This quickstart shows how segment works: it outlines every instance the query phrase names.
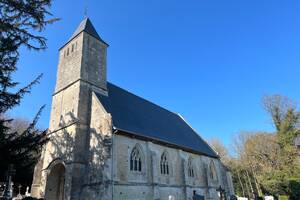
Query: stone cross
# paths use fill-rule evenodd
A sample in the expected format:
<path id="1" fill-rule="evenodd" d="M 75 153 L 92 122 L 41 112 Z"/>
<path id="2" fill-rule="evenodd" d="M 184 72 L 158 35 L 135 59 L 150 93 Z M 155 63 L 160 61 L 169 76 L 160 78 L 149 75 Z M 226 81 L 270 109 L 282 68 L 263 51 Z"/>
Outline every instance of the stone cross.
<path id="1" fill-rule="evenodd" d="M 12 197 L 12 176 L 15 175 L 15 169 L 14 169 L 12 164 L 10 165 L 9 166 L 8 171 L 6 173 L 6 185 L 3 197 L 4 199 L 5 200 L 10 200 Z"/>
<path id="2" fill-rule="evenodd" d="M 216 190 L 219 194 L 220 200 L 226 200 L 225 191 L 221 186 L 220 184 L 219 188 L 216 189 Z"/>

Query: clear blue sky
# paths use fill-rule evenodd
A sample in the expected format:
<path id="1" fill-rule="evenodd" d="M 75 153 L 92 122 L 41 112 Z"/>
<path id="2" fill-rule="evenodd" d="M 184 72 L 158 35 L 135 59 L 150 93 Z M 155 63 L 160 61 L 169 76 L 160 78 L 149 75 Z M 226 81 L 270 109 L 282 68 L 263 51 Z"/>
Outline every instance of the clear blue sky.
<path id="1" fill-rule="evenodd" d="M 204 138 L 209 139 L 215 137 L 221 139 L 225 144 L 229 145 L 233 134 L 243 130 L 253 131 L 258 130 L 273 131 L 269 117 L 263 110 L 261 104 L 262 96 L 268 94 L 280 94 L 288 96 L 300 103 L 299 81 L 300 73 L 300 1 L 258 0 L 245 1 L 237 0 L 191 0 L 187 1 L 161 0 L 142 1 L 138 0 L 109 0 L 61 1 L 55 0 L 53 4 L 52 11 L 55 17 L 61 17 L 60 21 L 48 27 L 44 33 L 48 40 L 48 50 L 37 53 L 22 49 L 19 70 L 14 77 L 24 85 L 40 73 L 45 73 L 42 82 L 33 89 L 31 95 L 26 96 L 21 105 L 12 111 L 11 115 L 32 118 L 41 105 L 47 104 L 39 123 L 41 127 L 48 127 L 51 103 L 51 96 L 54 89 L 58 59 L 58 49 L 67 41 L 83 18 L 85 4 L 88 4 L 88 15 L 100 35 L 110 46 L 108 50 L 108 79 L 113 83 L 184 116 L 187 120 Z"/>

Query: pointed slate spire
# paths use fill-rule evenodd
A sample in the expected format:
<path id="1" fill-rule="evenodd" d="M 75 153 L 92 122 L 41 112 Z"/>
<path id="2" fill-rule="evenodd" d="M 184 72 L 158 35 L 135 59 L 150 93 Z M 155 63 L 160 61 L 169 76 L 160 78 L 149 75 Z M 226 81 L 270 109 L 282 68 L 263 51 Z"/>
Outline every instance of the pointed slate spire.
<path id="1" fill-rule="evenodd" d="M 86 17 L 79 25 L 76 30 L 73 34 L 71 38 L 70 38 L 68 42 L 72 40 L 74 38 L 79 34 L 82 32 L 85 32 L 99 40 L 105 44 L 108 45 L 106 42 L 104 42 L 98 34 L 96 30 L 92 24 L 89 18 Z"/>

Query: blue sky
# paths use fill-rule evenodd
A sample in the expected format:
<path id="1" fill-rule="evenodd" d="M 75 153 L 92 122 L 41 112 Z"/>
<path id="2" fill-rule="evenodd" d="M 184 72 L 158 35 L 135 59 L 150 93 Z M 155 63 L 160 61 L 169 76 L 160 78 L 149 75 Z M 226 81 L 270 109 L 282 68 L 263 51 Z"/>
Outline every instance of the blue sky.
<path id="1" fill-rule="evenodd" d="M 11 115 L 29 118 L 33 117 L 41 105 L 47 104 L 39 123 L 41 127 L 48 127 L 51 104 L 51 97 L 55 84 L 58 59 L 58 49 L 67 41 L 83 18 L 84 6 L 88 6 L 88 15 L 100 35 L 110 46 L 108 50 L 108 80 L 115 84 L 166 108 L 183 115 L 186 119 L 205 139 L 218 138 L 229 146 L 233 135 L 240 131 L 273 130 L 269 116 L 262 110 L 261 99 L 264 95 L 273 94 L 283 94 L 300 103 L 299 81 L 300 71 L 300 1 L 258 0 L 245 1 L 237 0 L 191 0 L 187 1 L 173 0 L 153 0 L 149 1 L 133 0 L 103 0 L 61 1 L 55 0 L 51 10 L 55 17 L 61 17 L 60 21 L 47 27 L 43 34 L 48 40 L 48 50 L 41 52 L 33 52 L 22 48 L 18 71 L 13 77 L 23 85 L 29 82 L 40 73 L 45 73 L 40 85 L 35 86 L 30 95 L 26 96 L 20 106 L 11 111 Z"/>

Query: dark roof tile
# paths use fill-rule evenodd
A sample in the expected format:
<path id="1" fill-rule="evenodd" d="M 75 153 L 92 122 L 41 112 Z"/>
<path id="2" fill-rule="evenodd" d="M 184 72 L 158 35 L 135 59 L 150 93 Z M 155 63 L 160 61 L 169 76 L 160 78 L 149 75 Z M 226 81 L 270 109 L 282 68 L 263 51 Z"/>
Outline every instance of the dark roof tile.
<path id="1" fill-rule="evenodd" d="M 174 145 L 213 157 L 218 157 L 214 151 L 180 116 L 161 107 L 146 100 L 133 94 L 110 83 L 107 83 L 108 91 L 108 96 L 97 94 L 97 96 L 107 112 L 111 113 L 112 117 L 113 125 L 116 129 L 139 136 L 149 138 Z"/>
<path id="2" fill-rule="evenodd" d="M 82 32 L 85 32 L 94 37 L 108 46 L 108 44 L 104 41 L 103 41 L 92 24 L 89 18 L 85 18 L 79 25 L 71 37 L 68 41 L 63 47 L 67 44 L 74 38 L 79 34 Z"/>

